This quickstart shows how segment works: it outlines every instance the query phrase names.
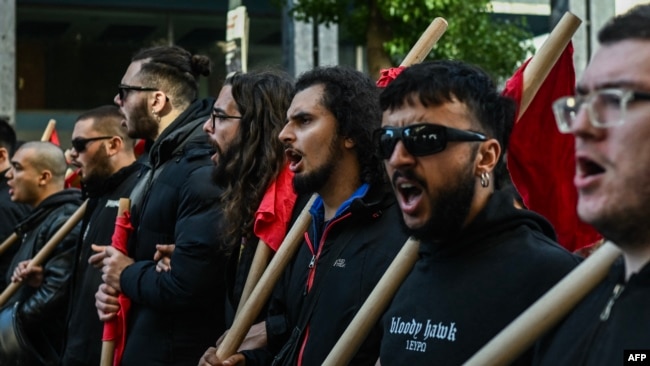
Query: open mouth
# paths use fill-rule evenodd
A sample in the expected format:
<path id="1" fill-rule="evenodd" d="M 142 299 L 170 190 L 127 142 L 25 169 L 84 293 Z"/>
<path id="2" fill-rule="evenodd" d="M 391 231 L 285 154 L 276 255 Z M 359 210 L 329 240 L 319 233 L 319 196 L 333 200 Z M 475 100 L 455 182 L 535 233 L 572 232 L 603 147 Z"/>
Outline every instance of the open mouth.
<path id="1" fill-rule="evenodd" d="M 401 175 L 393 177 L 393 185 L 395 189 L 400 207 L 405 214 L 413 214 L 422 198 L 423 194 L 422 186 L 414 180 L 408 179 Z"/>
<path id="2" fill-rule="evenodd" d="M 285 155 L 289 163 L 289 166 L 290 170 L 295 172 L 298 167 L 298 166 L 302 160 L 303 156 L 295 150 L 288 147 L 285 151 Z"/>
<path id="3" fill-rule="evenodd" d="M 605 169 L 600 165 L 592 160 L 584 157 L 581 157 L 576 160 L 578 175 L 581 177 L 588 177 L 604 173 Z"/>

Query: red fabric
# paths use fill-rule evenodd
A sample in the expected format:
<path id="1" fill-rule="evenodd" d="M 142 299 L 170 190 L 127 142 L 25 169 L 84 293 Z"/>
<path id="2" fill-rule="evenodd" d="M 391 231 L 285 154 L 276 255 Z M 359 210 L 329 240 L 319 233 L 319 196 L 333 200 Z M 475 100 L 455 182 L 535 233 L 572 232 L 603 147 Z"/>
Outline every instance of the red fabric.
<path id="1" fill-rule="evenodd" d="M 578 250 L 599 240 L 600 236 L 593 228 L 579 219 L 576 210 L 578 196 L 572 181 L 575 173 L 574 140 L 572 135 L 559 133 L 552 110 L 552 104 L 557 98 L 573 94 L 575 90 L 575 74 L 573 64 L 573 46 L 569 44 L 551 71 L 526 111 L 515 126 L 510 139 L 507 158 L 509 170 L 514 184 L 529 209 L 537 212 L 547 218 L 553 225 L 557 233 L 559 243 L 570 251 Z M 521 99 L 523 86 L 523 72 L 529 60 L 507 81 L 503 94 L 512 97 L 519 103 Z"/>
<path id="2" fill-rule="evenodd" d="M 48 141 L 57 146 L 60 146 L 60 141 L 56 129 L 53 129 L 49 139 L 50 140 Z"/>
<path id="3" fill-rule="evenodd" d="M 146 140 L 142 139 L 140 139 L 135 143 L 134 148 L 134 153 L 136 157 L 136 158 L 143 154 L 145 151 Z"/>
<path id="4" fill-rule="evenodd" d="M 265 193 L 260 205 L 255 214 L 255 220 L 253 229 L 256 236 L 262 240 L 273 250 L 277 251 L 285 236 L 295 203 L 296 199 L 296 194 L 293 189 L 292 183 L 293 173 L 289 170 L 288 165 L 285 165 L 274 182 L 272 182 Z"/>
<path id="5" fill-rule="evenodd" d="M 377 80 L 376 85 L 379 87 L 384 88 L 398 76 L 405 68 L 403 65 L 398 67 L 390 68 L 381 70 L 380 78 Z"/>
<path id="6" fill-rule="evenodd" d="M 117 296 L 120 307 L 115 318 L 104 323 L 104 327 L 102 341 L 115 341 L 114 366 L 119 366 L 124 349 L 126 338 L 127 316 L 130 306 L 130 299 L 121 293 Z M 134 229 L 131 223 L 129 212 L 125 212 L 124 215 L 116 218 L 115 228 L 111 245 L 124 254 L 127 254 L 127 249 L 126 247 L 128 238 Z"/>
<path id="7" fill-rule="evenodd" d="M 76 188 L 81 189 L 81 183 L 80 179 L 81 179 L 80 173 L 81 169 L 79 168 L 75 170 L 73 170 L 68 174 L 66 175 L 65 180 L 65 187 L 68 188 Z"/>

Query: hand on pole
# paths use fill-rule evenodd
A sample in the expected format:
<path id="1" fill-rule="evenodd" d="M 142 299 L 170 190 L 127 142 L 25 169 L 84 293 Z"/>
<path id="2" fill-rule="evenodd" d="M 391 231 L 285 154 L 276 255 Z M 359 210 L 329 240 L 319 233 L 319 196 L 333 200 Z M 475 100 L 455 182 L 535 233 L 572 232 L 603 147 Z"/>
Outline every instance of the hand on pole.
<path id="1" fill-rule="evenodd" d="M 15 269 L 11 279 L 12 282 L 23 282 L 29 286 L 35 288 L 40 287 L 43 282 L 44 277 L 43 272 L 43 266 L 29 266 L 30 260 L 26 260 L 19 263 Z"/>

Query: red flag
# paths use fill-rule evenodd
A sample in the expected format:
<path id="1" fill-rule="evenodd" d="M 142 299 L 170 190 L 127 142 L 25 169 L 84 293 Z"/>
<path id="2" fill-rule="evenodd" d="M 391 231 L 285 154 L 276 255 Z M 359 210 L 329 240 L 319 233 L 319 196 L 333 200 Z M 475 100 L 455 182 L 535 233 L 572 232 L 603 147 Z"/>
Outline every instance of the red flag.
<path id="1" fill-rule="evenodd" d="M 377 81 L 375 85 L 381 88 L 385 88 L 391 82 L 396 79 L 399 74 L 407 67 L 403 66 L 398 66 L 400 67 L 395 67 L 386 69 L 382 69 L 380 73 L 380 77 Z"/>
<path id="2" fill-rule="evenodd" d="M 146 141 L 145 139 L 138 139 L 134 146 L 134 153 L 136 157 L 137 158 L 142 155 L 145 151 Z"/>
<path id="3" fill-rule="evenodd" d="M 126 338 L 127 316 L 130 306 L 130 299 L 121 293 L 117 296 L 120 307 L 115 318 L 104 323 L 104 327 L 102 341 L 115 341 L 115 348 L 113 362 L 114 366 L 119 366 L 124 349 Z M 123 216 L 117 216 L 111 245 L 124 254 L 127 255 L 127 242 L 129 235 L 133 232 L 134 228 L 131 224 L 130 213 L 126 210 Z"/>
<path id="4" fill-rule="evenodd" d="M 573 94 L 575 90 L 575 73 L 573 65 L 573 48 L 570 42 L 538 91 L 528 108 L 513 128 L 507 156 L 509 170 L 514 184 L 521 195 L 525 205 L 531 210 L 537 212 L 547 218 L 553 225 L 557 233 L 559 243 L 570 251 L 575 251 L 592 244 L 600 239 L 600 235 L 590 226 L 579 219 L 576 210 L 578 196 L 572 181 L 575 173 L 574 140 L 572 135 L 558 133 L 551 105 L 557 98 Z M 528 59 L 507 82 L 503 94 L 515 99 L 519 105 L 522 96 L 523 82 L 523 72 L 528 63 Z"/>
<path id="5" fill-rule="evenodd" d="M 292 182 L 293 174 L 289 169 L 288 165 L 285 165 L 278 175 L 274 182 L 272 182 L 265 193 L 260 205 L 255 214 L 255 220 L 253 229 L 256 236 L 265 242 L 273 251 L 277 251 L 285 237 L 297 196 L 293 189 Z"/>
<path id="6" fill-rule="evenodd" d="M 58 134 L 55 128 L 53 129 L 48 141 L 57 146 L 60 146 L 60 142 L 59 139 Z"/>
<path id="7" fill-rule="evenodd" d="M 66 172 L 65 181 L 65 188 L 76 188 L 81 189 L 81 168 L 79 168 L 75 170 L 69 168 Z"/>

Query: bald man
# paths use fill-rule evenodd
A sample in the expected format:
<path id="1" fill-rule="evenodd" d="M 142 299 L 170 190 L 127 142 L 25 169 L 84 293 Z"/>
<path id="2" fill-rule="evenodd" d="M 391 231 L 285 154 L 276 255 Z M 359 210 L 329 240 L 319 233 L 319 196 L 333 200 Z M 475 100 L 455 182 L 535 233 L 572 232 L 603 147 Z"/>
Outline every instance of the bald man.
<path id="1" fill-rule="evenodd" d="M 42 265 L 27 270 L 28 263 L 76 210 L 81 203 L 81 194 L 77 189 L 64 190 L 66 164 L 63 152 L 56 146 L 47 142 L 28 142 L 18 149 L 11 160 L 11 166 L 6 174 L 11 200 L 27 204 L 33 208 L 32 213 L 17 226 L 21 239 L 20 246 L 5 277 L 12 282 L 24 282 L 18 291 L 11 297 L 0 311 L 0 365 L 57 365 L 59 361 L 65 314 L 67 308 L 68 290 L 74 258 L 74 247 L 79 235 L 79 224 L 66 236 Z"/>

